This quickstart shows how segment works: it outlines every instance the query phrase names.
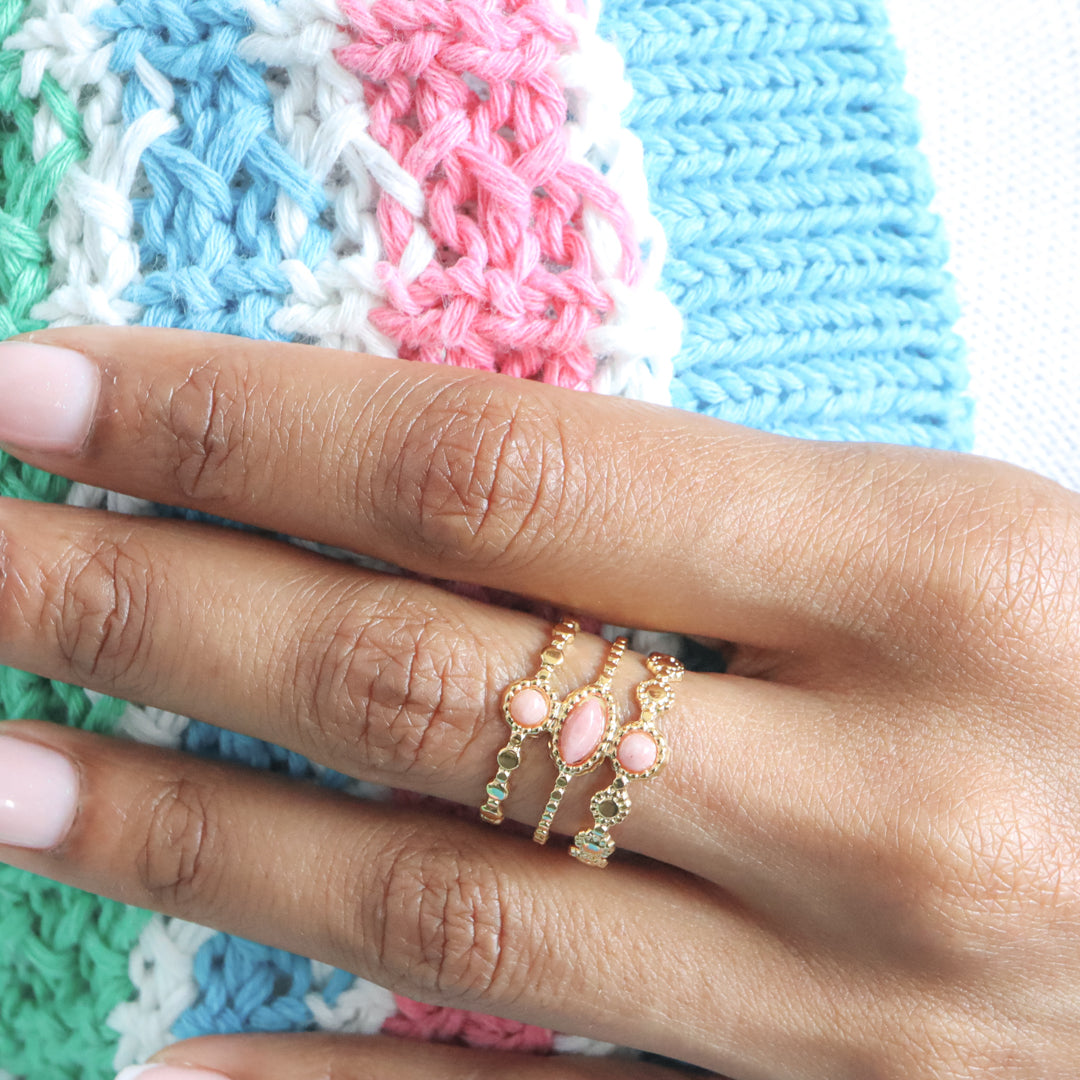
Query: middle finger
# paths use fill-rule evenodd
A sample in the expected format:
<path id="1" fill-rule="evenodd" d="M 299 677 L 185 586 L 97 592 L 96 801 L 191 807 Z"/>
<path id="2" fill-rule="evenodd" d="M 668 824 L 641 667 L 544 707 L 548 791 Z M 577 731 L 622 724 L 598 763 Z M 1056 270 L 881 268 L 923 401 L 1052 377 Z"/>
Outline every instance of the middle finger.
<path id="1" fill-rule="evenodd" d="M 850 638 L 851 613 L 872 596 L 882 570 L 863 531 L 893 513 L 887 452 L 815 445 L 728 425 L 697 414 L 485 373 L 307 347 L 169 330 L 84 328 L 35 334 L 34 339 L 84 351 L 102 392 L 86 439 L 60 453 L 34 439 L 18 453 L 33 465 L 86 483 L 356 550 L 420 572 L 511 590 L 620 624 L 693 633 L 768 648 L 823 653 L 831 640 Z M 61 383 L 72 356 L 18 342 L 0 346 L 33 367 L 56 362 L 52 383 Z"/>

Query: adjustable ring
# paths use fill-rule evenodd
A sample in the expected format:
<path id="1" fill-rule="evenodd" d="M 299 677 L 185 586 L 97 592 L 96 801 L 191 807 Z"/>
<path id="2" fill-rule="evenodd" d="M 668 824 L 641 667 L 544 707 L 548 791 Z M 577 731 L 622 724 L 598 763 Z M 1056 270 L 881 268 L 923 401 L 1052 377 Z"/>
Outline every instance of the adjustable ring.
<path id="1" fill-rule="evenodd" d="M 635 693 L 640 709 L 639 718 L 619 728 L 609 745 L 608 755 L 616 775 L 609 785 L 595 794 L 590 801 L 593 825 L 577 833 L 569 850 L 572 855 L 588 865 L 604 867 L 615 848 L 609 830 L 628 816 L 632 802 L 626 787 L 633 779 L 647 779 L 657 774 L 668 762 L 670 755 L 667 741 L 657 724 L 658 717 L 669 709 L 674 699 L 675 684 L 683 677 L 684 667 L 677 659 L 660 653 L 652 653 L 645 662 L 652 675 L 637 686 Z"/>
<path id="2" fill-rule="evenodd" d="M 508 794 L 510 774 L 520 765 L 522 745 L 525 739 L 548 731 L 555 719 L 559 703 L 551 688 L 551 682 L 555 669 L 563 663 L 565 651 L 580 629 L 576 621 L 568 619 L 559 622 L 553 630 L 550 644 L 542 651 L 540 665 L 535 675 L 512 683 L 502 692 L 502 716 L 511 729 L 511 738 L 497 755 L 498 771 L 486 787 L 487 800 L 480 808 L 481 817 L 492 824 L 500 824 L 504 817 L 502 805 Z"/>
<path id="3" fill-rule="evenodd" d="M 551 824 L 567 786 L 573 777 L 593 771 L 604 758 L 618 725 L 617 707 L 610 688 L 617 666 L 628 644 L 627 638 L 621 636 L 611 643 L 601 674 L 592 682 L 576 690 L 563 701 L 551 726 L 550 753 L 558 769 L 558 775 L 541 818 L 534 832 L 533 840 L 543 845 L 548 838 Z"/>

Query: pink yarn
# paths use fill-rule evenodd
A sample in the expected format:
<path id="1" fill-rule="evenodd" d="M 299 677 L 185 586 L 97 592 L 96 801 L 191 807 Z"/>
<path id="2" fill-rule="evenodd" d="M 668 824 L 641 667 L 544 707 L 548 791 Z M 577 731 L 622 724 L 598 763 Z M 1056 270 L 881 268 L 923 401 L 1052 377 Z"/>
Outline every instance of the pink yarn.
<path id="1" fill-rule="evenodd" d="M 622 278 L 631 283 L 637 275 L 638 255 L 630 220 L 621 202 L 596 169 L 567 160 L 567 101 L 554 73 L 559 53 L 575 46 L 572 31 L 546 0 L 353 0 L 341 0 L 353 41 L 335 54 L 341 64 L 364 80 L 372 136 L 421 184 L 427 201 L 426 227 L 437 248 L 436 258 L 411 282 L 398 268 L 415 226 L 413 215 L 388 191 L 381 192 L 377 216 L 388 259 L 379 269 L 389 302 L 372 315 L 373 324 L 398 343 L 403 357 L 493 370 L 585 389 L 595 368 L 584 337 L 612 308 L 612 300 L 599 285 L 582 223 L 585 204 L 610 218 L 622 245 Z"/>
<path id="2" fill-rule="evenodd" d="M 549 1030 L 514 1021 L 500 1019 L 466 1011 L 422 1004 L 395 994 L 398 1013 L 386 1021 L 382 1028 L 383 1033 L 432 1042 L 454 1044 L 477 1048 L 511 1050 L 549 1055 L 553 1049 L 553 1033 Z"/>

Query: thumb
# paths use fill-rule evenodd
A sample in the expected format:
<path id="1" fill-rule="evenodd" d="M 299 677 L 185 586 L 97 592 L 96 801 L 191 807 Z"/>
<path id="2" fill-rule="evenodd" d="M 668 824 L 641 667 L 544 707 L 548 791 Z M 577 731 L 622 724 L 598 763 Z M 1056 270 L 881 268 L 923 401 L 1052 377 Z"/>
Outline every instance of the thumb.
<path id="1" fill-rule="evenodd" d="M 123 1070 L 115 1080 L 327 1080 L 432 1080 L 503 1080 L 510 1075 L 516 1080 L 675 1080 L 680 1074 L 663 1067 L 620 1058 L 593 1058 L 576 1055 L 542 1056 L 423 1043 L 385 1036 L 361 1036 L 320 1033 L 208 1036 L 174 1044 L 155 1055 L 148 1064 Z"/>

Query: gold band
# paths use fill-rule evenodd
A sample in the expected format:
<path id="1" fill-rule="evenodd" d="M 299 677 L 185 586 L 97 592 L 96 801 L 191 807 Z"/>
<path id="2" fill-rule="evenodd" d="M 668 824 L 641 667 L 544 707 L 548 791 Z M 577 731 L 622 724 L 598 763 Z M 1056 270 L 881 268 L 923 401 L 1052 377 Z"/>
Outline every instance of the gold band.
<path id="1" fill-rule="evenodd" d="M 615 848 L 609 830 L 628 816 L 632 804 L 627 787 L 633 779 L 647 779 L 657 774 L 669 761 L 670 753 L 667 741 L 657 723 L 658 718 L 672 706 L 675 686 L 684 675 L 684 667 L 677 659 L 660 653 L 652 653 L 646 662 L 651 675 L 637 686 L 635 693 L 640 709 L 639 718 L 619 728 L 607 746 L 607 754 L 616 774 L 611 783 L 593 796 L 590 802 L 593 825 L 577 833 L 569 853 L 588 865 L 604 867 Z"/>
<path id="2" fill-rule="evenodd" d="M 625 637 L 618 637 L 610 646 L 602 671 L 593 682 L 578 689 L 564 699 L 551 726 L 550 752 L 558 770 L 557 778 L 533 837 L 538 844 L 546 843 L 553 819 L 570 780 L 575 776 L 593 771 L 605 757 L 611 740 L 618 727 L 617 706 L 610 689 L 619 662 L 629 642 Z"/>
<path id="3" fill-rule="evenodd" d="M 576 620 L 564 619 L 554 627 L 550 644 L 541 652 L 540 665 L 534 676 L 514 682 L 504 690 L 502 698 L 502 716 L 511 729 L 511 738 L 497 755 L 498 770 L 486 787 L 487 801 L 479 808 L 482 818 L 492 824 L 500 824 L 504 818 L 502 803 L 508 795 L 510 774 L 520 765 L 522 745 L 526 738 L 548 732 L 555 720 L 559 705 L 551 687 L 554 672 L 563 662 L 566 650 L 580 629 Z"/>

